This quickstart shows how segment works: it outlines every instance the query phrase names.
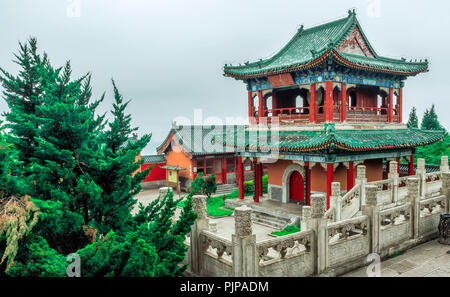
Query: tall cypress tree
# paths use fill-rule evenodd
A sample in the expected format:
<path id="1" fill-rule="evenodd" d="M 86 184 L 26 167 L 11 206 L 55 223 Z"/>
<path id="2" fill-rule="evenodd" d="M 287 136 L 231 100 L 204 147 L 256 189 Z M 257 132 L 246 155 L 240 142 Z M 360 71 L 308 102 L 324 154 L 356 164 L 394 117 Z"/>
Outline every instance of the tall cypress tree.
<path id="1" fill-rule="evenodd" d="M 418 119 L 416 109 L 417 108 L 413 107 L 409 115 L 409 119 L 407 125 L 411 128 L 418 128 Z"/>
<path id="2" fill-rule="evenodd" d="M 8 222 L 11 232 L 0 234 L 0 255 L 8 259 L 8 276 L 64 276 L 66 264 L 64 255 L 77 251 L 82 255 L 83 261 L 93 261 L 87 267 L 86 275 L 162 276 L 171 275 L 180 275 L 183 269 L 178 266 L 183 259 L 187 249 L 183 242 L 195 218 L 189 198 L 178 221 L 174 225 L 173 218 L 179 200 L 174 201 L 171 194 L 146 207 L 142 206 L 137 216 L 131 217 L 130 212 L 135 203 L 133 196 L 140 191 L 140 182 L 148 172 L 136 173 L 139 164 L 136 160 L 142 149 L 150 140 L 150 134 L 131 142 L 130 137 L 135 129 L 131 128 L 131 116 L 124 113 L 127 106 L 113 81 L 115 100 L 113 108 L 113 120 L 106 132 L 104 116 L 96 116 L 95 111 L 103 96 L 97 101 L 91 102 L 90 74 L 72 80 L 70 62 L 61 68 L 53 68 L 46 57 L 37 53 L 35 40 L 31 39 L 28 45 L 21 45 L 18 57 L 22 68 L 18 76 L 14 76 L 2 70 L 1 81 L 5 88 L 4 96 L 10 108 L 7 116 L 11 142 L 17 150 L 18 162 L 11 166 L 13 158 L 3 158 L 0 150 L 0 188 L 6 193 L 13 193 L 16 186 L 29 195 L 31 199 L 7 205 L 21 213 L 15 222 L 28 222 L 19 229 Z M 114 238 L 105 235 L 99 244 L 94 242 L 100 238 L 96 234 L 103 235 L 110 230 L 110 234 L 118 233 L 115 248 L 97 248 Z M 12 180 L 18 180 L 28 186 L 18 186 Z M 4 202 L 0 201 L 0 211 Z M 37 212 L 40 218 L 36 222 Z"/>
<path id="3" fill-rule="evenodd" d="M 95 212 L 96 214 L 95 220 L 100 233 L 105 234 L 112 229 L 118 232 L 124 228 L 131 218 L 131 210 L 137 202 L 133 197 L 142 190 L 141 183 L 144 178 L 148 175 L 149 169 L 139 173 L 140 163 L 138 158 L 142 150 L 150 141 L 151 135 L 145 135 L 139 139 L 132 139 L 132 133 L 138 129 L 131 127 L 131 115 L 125 113 L 127 107 L 130 101 L 125 102 L 113 79 L 112 81 L 114 96 L 114 101 L 112 113 L 114 119 L 109 124 L 109 129 L 103 134 L 105 142 L 103 160 L 100 161 L 103 164 L 95 174 L 94 178 L 96 182 L 103 190 L 101 197 L 102 203 Z"/>
<path id="4" fill-rule="evenodd" d="M 424 116 L 421 125 L 421 129 L 426 130 L 444 130 L 438 119 L 438 117 L 435 111 L 435 105 L 433 104 L 430 110 L 427 109 L 424 114 Z"/>

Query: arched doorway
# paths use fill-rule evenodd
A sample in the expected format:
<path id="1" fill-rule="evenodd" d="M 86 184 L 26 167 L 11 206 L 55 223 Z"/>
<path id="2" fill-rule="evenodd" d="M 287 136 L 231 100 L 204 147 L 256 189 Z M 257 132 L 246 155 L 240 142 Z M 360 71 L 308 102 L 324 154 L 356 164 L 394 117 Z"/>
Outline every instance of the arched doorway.
<path id="1" fill-rule="evenodd" d="M 289 186 L 290 187 L 289 191 L 290 195 L 290 200 L 295 202 L 299 202 L 303 203 L 304 201 L 304 183 L 302 175 L 297 171 L 295 171 L 291 174 Z"/>

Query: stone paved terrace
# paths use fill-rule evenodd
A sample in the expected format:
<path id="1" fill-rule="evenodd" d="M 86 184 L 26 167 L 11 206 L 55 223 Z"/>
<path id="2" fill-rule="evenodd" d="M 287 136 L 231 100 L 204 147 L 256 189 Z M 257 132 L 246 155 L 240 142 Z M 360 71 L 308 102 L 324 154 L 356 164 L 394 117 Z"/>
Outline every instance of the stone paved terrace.
<path id="1" fill-rule="evenodd" d="M 210 222 L 216 222 L 217 226 L 217 235 L 221 236 L 230 240 L 235 230 L 234 221 L 234 217 L 224 217 L 222 218 L 216 218 L 214 219 L 210 218 Z M 157 198 L 159 193 L 159 189 L 148 189 L 140 192 L 136 197 L 138 200 L 137 206 L 133 209 L 133 214 L 137 213 L 138 208 L 138 204 L 141 203 L 145 206 Z M 269 236 L 270 233 L 277 230 L 261 225 L 257 224 L 253 224 L 253 229 L 258 241 L 269 239 L 274 237 Z M 175 215 L 175 219 L 180 213 L 179 208 Z M 254 203 L 251 197 L 248 197 L 249 202 Z M 181 193 L 181 196 L 186 196 L 186 193 Z M 266 203 L 271 201 L 265 201 Z"/>
<path id="2" fill-rule="evenodd" d="M 381 277 L 450 277 L 450 246 L 441 245 L 435 240 L 423 244 L 409 250 L 408 250 L 401 255 L 394 258 L 391 258 L 381 263 Z M 343 275 L 342 277 L 367 277 L 366 273 L 367 267 L 363 267 Z"/>
<path id="3" fill-rule="evenodd" d="M 233 203 L 234 203 L 240 206 L 245 205 L 254 209 L 260 208 L 268 210 L 272 212 L 297 216 L 301 216 L 302 210 L 302 206 L 291 203 L 285 204 L 277 201 L 267 200 L 267 195 L 266 193 L 257 205 L 253 200 L 254 197 L 248 196 L 243 200 L 233 199 Z"/>

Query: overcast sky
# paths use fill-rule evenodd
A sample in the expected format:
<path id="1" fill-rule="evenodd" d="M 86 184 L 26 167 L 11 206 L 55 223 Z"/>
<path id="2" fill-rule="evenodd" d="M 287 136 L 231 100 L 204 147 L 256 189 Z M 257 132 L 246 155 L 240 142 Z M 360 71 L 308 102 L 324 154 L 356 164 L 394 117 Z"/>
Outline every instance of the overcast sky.
<path id="1" fill-rule="evenodd" d="M 247 95 L 244 83 L 223 76 L 222 68 L 225 63 L 241 63 L 269 57 L 287 43 L 302 23 L 306 28 L 347 16 L 348 9 L 356 8 L 358 18 L 367 36 L 378 54 L 395 58 L 427 58 L 431 61 L 430 72 L 408 79 L 404 92 L 404 117 L 406 122 L 411 106 L 416 106 L 421 119 L 424 110 L 434 103 L 437 107 L 438 116 L 445 127 L 450 128 L 449 78 L 450 61 L 449 57 L 450 1 L 442 0 L 369 0 L 349 1 L 323 0 L 317 1 L 299 0 L 81 0 L 1 0 L 0 5 L 0 24 L 2 31 L 0 38 L 0 66 L 13 73 L 17 73 L 17 66 L 11 61 L 20 41 L 25 41 L 31 36 L 37 37 L 40 49 L 46 51 L 55 66 L 71 60 L 74 75 L 78 76 L 90 71 L 93 75 L 94 96 L 98 96 L 106 90 L 108 96 L 98 111 L 103 112 L 111 109 L 112 93 L 110 80 L 112 76 L 125 98 L 132 99 L 128 111 L 133 116 L 133 124 L 139 127 L 139 134 L 153 133 L 152 141 L 143 154 L 152 154 L 168 133 L 172 120 L 181 116 L 193 118 L 193 109 L 202 108 L 204 118 L 212 116 L 221 118 L 247 116 Z M 8 105 L 1 99 L 0 112 L 5 112 Z"/>

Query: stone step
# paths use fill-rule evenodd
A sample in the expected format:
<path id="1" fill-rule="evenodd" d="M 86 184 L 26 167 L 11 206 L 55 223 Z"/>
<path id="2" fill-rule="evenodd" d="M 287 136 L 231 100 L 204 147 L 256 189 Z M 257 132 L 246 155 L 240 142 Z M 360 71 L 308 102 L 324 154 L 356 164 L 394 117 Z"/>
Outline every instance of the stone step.
<path id="1" fill-rule="evenodd" d="M 274 229 L 281 230 L 287 225 L 282 223 L 271 221 L 273 220 L 269 220 L 259 217 L 260 218 L 255 218 L 253 221 L 254 223 L 266 226 Z"/>
<path id="2" fill-rule="evenodd" d="M 252 218 L 254 222 L 260 224 L 276 229 L 281 230 L 287 226 L 290 222 L 290 219 L 286 218 L 279 217 L 264 213 L 260 212 L 254 212 L 253 218 Z"/>
<path id="3" fill-rule="evenodd" d="M 276 223 L 286 225 L 284 224 L 288 224 L 290 220 L 281 218 L 273 217 L 268 215 L 260 214 L 256 214 L 256 212 L 254 218 L 257 219 L 262 219 Z"/>

